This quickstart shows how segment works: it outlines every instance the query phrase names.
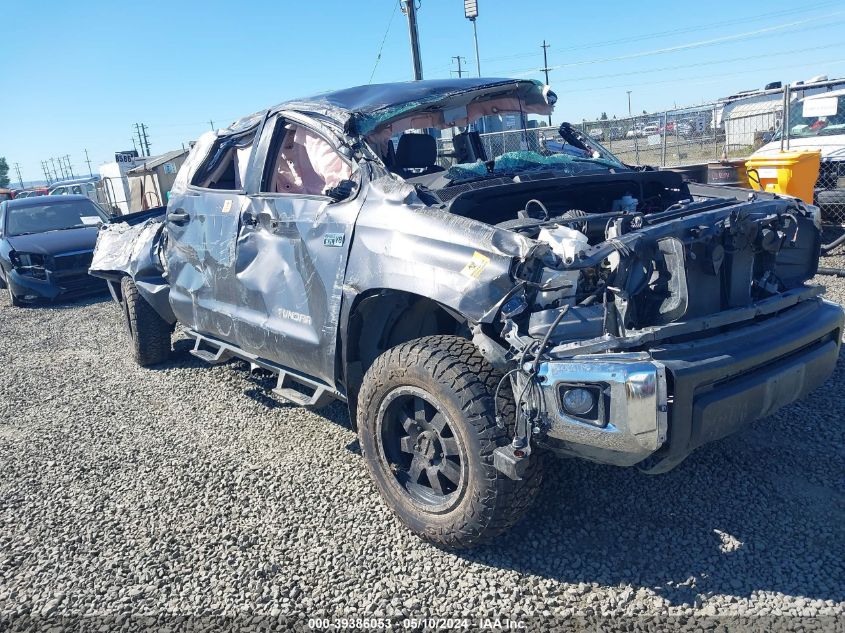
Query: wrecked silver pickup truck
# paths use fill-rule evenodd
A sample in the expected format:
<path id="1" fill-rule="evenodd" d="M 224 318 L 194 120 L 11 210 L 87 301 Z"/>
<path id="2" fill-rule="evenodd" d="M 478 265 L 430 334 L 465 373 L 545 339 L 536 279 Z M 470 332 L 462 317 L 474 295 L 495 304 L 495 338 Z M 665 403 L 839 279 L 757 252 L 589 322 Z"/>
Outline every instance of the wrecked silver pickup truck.
<path id="1" fill-rule="evenodd" d="M 826 380 L 839 356 L 843 310 L 820 298 L 821 288 L 806 283 L 817 270 L 820 239 L 818 210 L 792 198 L 693 195 L 677 173 L 629 167 L 565 123 L 561 128 L 564 154 L 525 150 L 490 156 L 473 124 L 481 118 L 512 112 L 545 116 L 552 111 L 556 95 L 533 80 L 461 79 L 357 87 L 281 104 L 200 137 L 177 177 L 165 215 L 116 221 L 100 232 L 90 273 L 106 279 L 125 316 L 135 360 L 146 366 L 166 360 L 177 321 L 194 341 L 193 354 L 213 364 L 237 358 L 278 376 L 275 395 L 294 404 L 319 407 L 334 399 L 346 402 L 369 470 L 385 501 L 411 530 L 440 545 L 465 548 L 485 541 L 513 525 L 530 505 L 553 455 L 574 456 L 660 474 L 680 463 L 692 450 L 800 398 Z M 449 152 L 439 151 L 432 131 L 455 129 Z"/>

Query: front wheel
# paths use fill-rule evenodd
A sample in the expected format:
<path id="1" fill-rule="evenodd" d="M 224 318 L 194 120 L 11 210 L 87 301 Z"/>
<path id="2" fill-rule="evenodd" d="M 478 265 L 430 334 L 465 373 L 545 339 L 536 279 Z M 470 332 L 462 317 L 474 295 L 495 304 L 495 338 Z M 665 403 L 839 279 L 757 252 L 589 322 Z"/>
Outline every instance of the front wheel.
<path id="1" fill-rule="evenodd" d="M 493 451 L 511 439 L 496 423 L 492 395 L 501 377 L 486 361 L 471 342 L 454 336 L 431 336 L 405 343 L 383 353 L 366 372 L 358 400 L 359 440 L 369 470 L 385 502 L 409 528 L 427 540 L 446 547 L 463 548 L 481 544 L 510 528 L 523 516 L 538 492 L 542 478 L 542 454 L 533 456 L 523 480 L 510 480 L 493 467 Z M 508 388 L 503 387 L 499 399 L 499 411 L 505 416 L 514 415 L 513 399 Z"/>
<path id="2" fill-rule="evenodd" d="M 10 284 L 6 283 L 5 285 L 9 296 L 11 305 L 14 307 L 22 307 L 23 303 L 15 294 Z"/>

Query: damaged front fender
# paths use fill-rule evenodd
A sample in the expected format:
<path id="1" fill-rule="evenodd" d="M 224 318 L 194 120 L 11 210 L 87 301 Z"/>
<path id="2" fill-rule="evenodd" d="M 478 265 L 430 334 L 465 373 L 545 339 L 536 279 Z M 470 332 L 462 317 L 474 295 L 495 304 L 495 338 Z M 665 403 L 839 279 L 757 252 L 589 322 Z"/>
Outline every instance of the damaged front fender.
<path id="1" fill-rule="evenodd" d="M 357 222 L 346 275 L 345 294 L 349 301 L 362 292 L 378 289 L 399 290 L 431 299 L 472 322 L 492 322 L 498 304 L 515 285 L 514 264 L 548 252 L 547 246 L 524 236 L 477 221 L 451 214 L 444 210 L 426 205 L 419 199 L 413 187 L 387 175 L 373 181 Z"/>
<path id="2" fill-rule="evenodd" d="M 159 207 L 151 210 L 116 218 L 102 228 L 98 236 L 89 274 L 107 280 L 114 295 L 122 277 L 131 276 L 139 292 L 169 324 L 177 322 L 169 303 L 169 285 L 165 278 L 159 254 L 164 236 L 164 225 L 165 207 Z"/>

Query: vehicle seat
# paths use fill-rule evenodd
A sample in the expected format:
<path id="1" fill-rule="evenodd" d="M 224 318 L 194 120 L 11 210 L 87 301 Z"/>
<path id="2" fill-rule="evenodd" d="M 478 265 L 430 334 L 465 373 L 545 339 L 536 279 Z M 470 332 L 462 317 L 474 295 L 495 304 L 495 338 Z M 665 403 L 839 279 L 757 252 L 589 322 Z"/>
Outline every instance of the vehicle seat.
<path id="1" fill-rule="evenodd" d="M 394 161 L 394 172 L 404 177 L 411 177 L 445 171 L 443 167 L 436 164 L 437 156 L 437 142 L 434 137 L 423 133 L 405 133 L 399 139 Z"/>
<path id="2" fill-rule="evenodd" d="M 455 160 L 457 164 L 473 163 L 477 161 L 487 161 L 486 152 L 480 134 L 476 131 L 468 131 L 456 134 L 453 138 L 453 144 Z"/>

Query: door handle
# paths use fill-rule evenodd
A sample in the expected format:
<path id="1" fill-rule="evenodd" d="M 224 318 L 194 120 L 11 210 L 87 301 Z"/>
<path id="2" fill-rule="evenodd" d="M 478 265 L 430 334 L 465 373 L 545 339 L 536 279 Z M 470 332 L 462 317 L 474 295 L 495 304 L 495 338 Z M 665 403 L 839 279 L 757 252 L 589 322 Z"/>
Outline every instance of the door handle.
<path id="1" fill-rule="evenodd" d="M 190 219 L 190 215 L 180 208 L 173 211 L 167 214 L 167 221 L 173 224 L 180 225 L 185 225 Z"/>

